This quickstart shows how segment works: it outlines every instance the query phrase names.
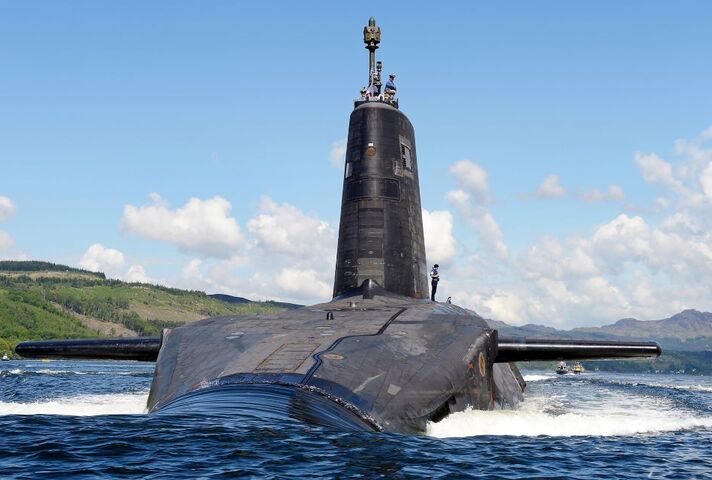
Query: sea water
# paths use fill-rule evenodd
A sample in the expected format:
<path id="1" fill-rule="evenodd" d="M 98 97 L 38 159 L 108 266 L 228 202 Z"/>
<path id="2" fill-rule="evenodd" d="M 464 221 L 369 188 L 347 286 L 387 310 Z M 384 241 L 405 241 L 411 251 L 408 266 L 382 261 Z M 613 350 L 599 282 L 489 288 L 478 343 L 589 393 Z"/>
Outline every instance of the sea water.
<path id="1" fill-rule="evenodd" d="M 154 365 L 128 362 L 13 361 L 0 363 L 0 478 L 91 478 L 114 477 L 157 478 L 212 478 L 238 476 L 269 478 L 420 478 L 712 478 L 712 377 L 700 376 L 640 374 L 636 375 L 595 372 L 558 376 L 551 372 L 523 370 L 527 385 L 525 402 L 517 410 L 460 412 L 428 426 L 427 434 L 419 436 L 335 431 L 298 422 L 223 415 L 145 415 L 145 407 Z"/>

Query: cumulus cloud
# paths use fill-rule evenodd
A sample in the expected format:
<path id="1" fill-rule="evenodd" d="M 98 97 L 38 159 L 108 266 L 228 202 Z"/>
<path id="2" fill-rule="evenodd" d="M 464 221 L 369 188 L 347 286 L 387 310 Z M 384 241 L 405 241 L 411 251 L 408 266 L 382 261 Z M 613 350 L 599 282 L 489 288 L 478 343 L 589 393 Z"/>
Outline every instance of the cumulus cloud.
<path id="1" fill-rule="evenodd" d="M 655 183 L 671 189 L 675 191 L 683 191 L 682 183 L 674 177 L 672 165 L 654 153 L 644 154 L 639 152 L 635 154 L 635 162 L 639 169 L 645 181 L 649 183 Z"/>
<path id="2" fill-rule="evenodd" d="M 485 202 L 489 200 L 488 174 L 483 168 L 476 163 L 470 160 L 461 160 L 454 163 L 449 169 L 450 173 L 454 175 L 461 189 L 472 195 L 477 202 Z"/>
<path id="3" fill-rule="evenodd" d="M 125 261 L 123 253 L 117 250 L 105 247 L 99 243 L 95 243 L 88 248 L 83 255 L 79 263 L 82 268 L 93 271 L 104 272 L 111 276 L 116 276 L 117 271 L 124 265 Z"/>
<path id="4" fill-rule="evenodd" d="M 127 282 L 138 283 L 156 283 L 146 273 L 143 266 L 139 265 L 131 265 L 126 273 L 125 277 L 124 277 Z"/>
<path id="5" fill-rule="evenodd" d="M 226 293 L 253 299 L 270 299 L 300 303 L 315 303 L 330 298 L 334 271 L 336 243 L 336 230 L 327 222 L 288 203 L 280 203 L 266 196 L 261 199 L 258 212 L 247 221 L 244 241 L 236 253 L 226 258 L 200 256 L 189 260 L 173 283 L 185 288 L 198 289 L 213 293 Z"/>
<path id="6" fill-rule="evenodd" d="M 9 251 L 14 245 L 14 239 L 6 232 L 0 230 L 0 252 Z"/>
<path id="7" fill-rule="evenodd" d="M 14 215 L 16 211 L 16 207 L 14 203 L 13 203 L 11 199 L 5 196 L 0 196 L 0 221 L 6 221 L 10 219 Z"/>
<path id="8" fill-rule="evenodd" d="M 609 201 L 620 202 L 625 199 L 625 194 L 622 188 L 617 185 L 610 185 L 605 193 L 597 189 L 588 190 L 580 194 L 580 198 L 585 202 L 594 203 Z"/>
<path id="9" fill-rule="evenodd" d="M 344 162 L 345 155 L 347 147 L 347 139 L 340 139 L 331 143 L 331 148 L 329 154 L 329 158 L 330 162 L 334 167 L 338 168 L 343 166 Z"/>
<path id="10" fill-rule="evenodd" d="M 594 232 L 592 240 L 600 261 L 606 263 L 612 272 L 618 272 L 625 261 L 638 261 L 643 260 L 651 254 L 650 236 L 650 228 L 643 218 L 639 216 L 630 217 L 624 213 L 608 223 L 601 226 Z"/>
<path id="11" fill-rule="evenodd" d="M 612 202 L 622 202 L 625 198 L 625 193 L 622 187 L 618 185 L 610 185 L 607 189 L 603 191 L 596 188 L 589 189 L 570 195 L 570 197 L 589 203 Z M 533 195 L 534 198 L 542 199 L 555 198 L 560 198 L 569 196 L 569 192 L 560 184 L 558 175 L 552 174 L 548 174 L 542 181 Z M 531 198 L 532 194 L 524 194 L 519 197 L 523 199 Z"/>
<path id="12" fill-rule="evenodd" d="M 566 195 L 566 190 L 560 185 L 558 175 L 550 174 L 545 177 L 537 189 L 536 194 L 537 198 L 553 198 L 562 197 Z"/>
<path id="13" fill-rule="evenodd" d="M 231 204 L 222 197 L 217 196 L 204 200 L 197 198 L 192 198 L 182 207 L 174 210 L 156 193 L 150 195 L 151 203 L 143 206 L 125 205 L 121 225 L 123 231 L 145 238 L 166 242 L 174 245 L 183 253 L 194 253 L 205 257 L 228 258 L 234 255 L 243 242 L 243 235 L 237 222 L 231 215 Z"/>
<path id="14" fill-rule="evenodd" d="M 647 319 L 658 318 L 688 308 L 709 309 L 712 305 L 704 286 L 712 283 L 712 234 L 693 219 L 679 212 L 666 218 L 658 225 L 652 225 L 640 216 L 620 215 L 594 229 L 590 237 L 572 236 L 564 240 L 546 237 L 526 248 L 508 266 L 506 278 L 494 285 L 482 282 L 471 285 L 465 279 L 452 296 L 485 315 L 514 324 L 537 323 L 567 327 L 605 323 L 629 316 Z M 481 272 L 481 279 L 496 279 L 496 271 Z"/>
<path id="15" fill-rule="evenodd" d="M 314 298 L 329 299 L 332 292 L 331 287 L 325 282 L 321 280 L 315 270 L 302 270 L 294 268 L 284 268 L 276 275 L 276 284 L 285 292 L 301 299 L 310 299 Z"/>
<path id="16" fill-rule="evenodd" d="M 708 200 L 712 201 L 712 162 L 710 162 L 705 168 L 700 177 L 700 183 L 702 190 L 704 194 Z"/>
<path id="17" fill-rule="evenodd" d="M 248 221 L 247 228 L 258 247 L 270 254 L 283 254 L 295 257 L 313 257 L 315 253 L 320 256 L 327 250 L 335 250 L 336 238 L 336 233 L 329 223 L 313 215 L 306 214 L 296 207 L 287 203 L 279 204 L 269 197 L 263 197 L 258 215 Z"/>
<path id="18" fill-rule="evenodd" d="M 508 255 L 508 250 L 501 229 L 489 209 L 473 203 L 469 194 L 463 190 L 455 190 L 447 193 L 446 197 L 449 203 L 453 205 L 464 219 L 477 234 L 481 244 L 484 248 L 494 253 L 501 259 L 507 259 Z"/>
<path id="19" fill-rule="evenodd" d="M 687 308 L 712 309 L 709 287 L 712 282 L 712 148 L 708 143 L 712 138 L 712 126 L 694 138 L 675 141 L 674 149 L 679 158 L 669 161 L 654 153 L 638 153 L 631 156 L 644 182 L 655 186 L 661 193 L 655 198 L 653 210 L 642 208 L 634 215 L 628 213 L 618 214 L 599 224 L 563 237 L 544 236 L 510 253 L 508 261 L 487 262 L 484 254 L 457 257 L 450 268 L 442 273 L 451 280 L 443 291 L 444 295 L 489 317 L 515 324 L 538 323 L 566 327 L 607 323 L 628 316 L 646 319 L 660 318 Z M 488 209 L 473 204 L 470 193 L 462 188 L 448 193 L 448 199 L 472 226 L 478 223 L 471 218 L 475 207 L 479 207 L 479 221 L 484 223 Z M 605 191 L 591 190 L 575 194 L 578 199 L 591 202 L 623 202 L 627 196 L 620 186 L 611 185 Z M 558 180 L 548 179 L 547 188 L 558 184 Z M 492 239 L 502 238 L 492 228 Z M 552 187 L 543 191 L 556 192 Z"/>
<path id="20" fill-rule="evenodd" d="M 453 233 L 453 215 L 448 211 L 436 211 L 430 212 L 426 209 L 422 209 L 423 224 L 426 254 L 429 263 L 437 263 L 446 267 L 456 255 L 456 243 Z"/>

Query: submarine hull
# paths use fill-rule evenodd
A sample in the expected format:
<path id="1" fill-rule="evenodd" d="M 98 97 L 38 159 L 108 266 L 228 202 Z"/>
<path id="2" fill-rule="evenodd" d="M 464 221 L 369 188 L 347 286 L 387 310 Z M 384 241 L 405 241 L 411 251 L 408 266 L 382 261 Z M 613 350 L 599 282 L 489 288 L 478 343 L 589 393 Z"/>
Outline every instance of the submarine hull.
<path id="1" fill-rule="evenodd" d="M 226 410 L 258 412 L 266 407 L 271 413 L 319 424 L 342 428 L 409 433 L 424 433 L 428 422 L 436 422 L 453 412 L 467 408 L 486 409 L 514 407 L 521 401 L 524 384 L 515 364 L 493 363 L 497 353 L 497 332 L 488 327 L 482 318 L 460 307 L 395 295 L 376 287 L 364 287 L 331 302 L 268 316 L 219 317 L 165 331 L 148 403 L 149 412 L 218 411 Z"/>

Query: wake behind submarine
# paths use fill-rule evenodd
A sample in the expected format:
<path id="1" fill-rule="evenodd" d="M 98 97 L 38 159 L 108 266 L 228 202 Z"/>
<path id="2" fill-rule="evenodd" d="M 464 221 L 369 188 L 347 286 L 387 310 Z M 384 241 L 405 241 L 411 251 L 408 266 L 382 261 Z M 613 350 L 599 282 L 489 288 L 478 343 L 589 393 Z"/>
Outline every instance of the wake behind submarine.
<path id="1" fill-rule="evenodd" d="M 515 338 L 502 338 L 476 313 L 448 303 L 437 303 L 429 300 L 415 138 L 412 122 L 400 111 L 393 84 L 382 86 L 382 63 L 375 60 L 382 33 L 372 17 L 364 29 L 364 41 L 369 52 L 368 88 L 362 89 L 350 117 L 345 165 L 333 297 L 332 301 L 276 314 L 215 317 L 163 331 L 161 337 L 21 342 L 15 352 L 28 358 L 115 359 L 157 361 L 147 405 L 149 413 L 200 412 L 233 414 L 251 412 L 278 418 L 285 417 L 345 429 L 410 433 L 424 433 L 428 422 L 437 422 L 451 413 L 470 408 L 485 410 L 516 407 L 523 398 L 525 383 L 514 361 L 571 360 L 660 356 L 659 344 Z"/>

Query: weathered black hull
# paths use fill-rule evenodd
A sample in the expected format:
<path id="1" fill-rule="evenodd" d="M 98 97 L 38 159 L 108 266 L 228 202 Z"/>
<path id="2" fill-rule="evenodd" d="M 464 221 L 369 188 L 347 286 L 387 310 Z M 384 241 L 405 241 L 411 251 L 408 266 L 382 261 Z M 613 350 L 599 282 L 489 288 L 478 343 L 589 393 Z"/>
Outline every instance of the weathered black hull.
<path id="1" fill-rule="evenodd" d="M 379 432 L 385 429 L 366 412 L 332 393 L 338 386 L 328 390 L 302 384 L 300 378 L 291 378 L 287 375 L 238 375 L 218 379 L 210 386 L 201 388 L 179 397 L 151 413 L 158 415 L 184 414 L 197 415 L 222 415 L 260 421 L 283 421 L 288 419 L 345 431 Z M 494 408 L 510 405 L 520 400 L 523 382 L 515 364 L 494 364 L 493 381 L 496 385 Z M 437 410 L 405 424 L 391 426 L 388 431 L 403 433 L 422 433 L 430 421 L 437 422 L 451 412 L 451 405 L 447 404 Z"/>
<path id="2" fill-rule="evenodd" d="M 294 408 L 294 401 L 276 402 L 273 409 L 281 408 L 284 415 L 318 424 L 353 424 L 353 418 L 365 429 L 406 433 L 423 433 L 428 421 L 438 421 L 450 413 L 468 408 L 487 409 L 515 407 L 522 398 L 524 384 L 514 364 L 497 364 L 493 362 L 497 354 L 497 335 L 480 317 L 459 307 L 392 295 L 375 286 L 328 303 L 271 316 L 214 318 L 165 332 L 148 403 L 150 412 L 221 408 L 249 405 L 254 392 L 283 399 L 290 398 L 313 408 Z M 327 312 L 335 317 L 327 321 Z"/>
<path id="3" fill-rule="evenodd" d="M 305 388 L 296 383 L 280 382 L 270 378 L 259 377 L 248 380 L 228 377 L 217 380 L 214 386 L 203 388 L 181 396 L 153 413 L 159 415 L 185 414 L 194 415 L 222 415 L 254 420 L 261 423 L 268 421 L 280 422 L 290 419 L 311 424 L 347 431 L 379 431 L 378 426 L 371 422 L 362 413 L 356 412 L 351 407 L 312 389 Z"/>

